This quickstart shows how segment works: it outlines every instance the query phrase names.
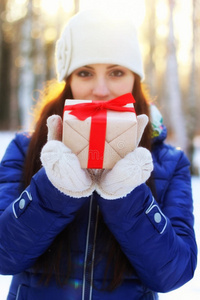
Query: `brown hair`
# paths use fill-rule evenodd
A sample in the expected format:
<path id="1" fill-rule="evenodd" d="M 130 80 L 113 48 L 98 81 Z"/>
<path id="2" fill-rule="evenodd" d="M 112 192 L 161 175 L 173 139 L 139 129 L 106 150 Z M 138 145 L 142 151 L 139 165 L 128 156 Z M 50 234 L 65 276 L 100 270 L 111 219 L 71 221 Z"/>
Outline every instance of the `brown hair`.
<path id="1" fill-rule="evenodd" d="M 54 88 L 54 97 L 46 99 L 46 93 L 45 95 L 45 99 L 39 109 L 35 110 L 37 119 L 38 119 L 34 133 L 32 135 L 25 162 L 24 169 L 24 186 L 29 186 L 32 176 L 41 168 L 40 155 L 41 150 L 47 139 L 47 133 L 46 120 L 50 115 L 55 114 L 62 116 L 65 99 L 69 98 L 73 98 L 70 87 L 69 80 L 62 89 L 61 88 L 59 92 L 55 97 L 55 85 Z M 69 225 L 57 236 L 52 244 L 46 252 L 40 257 L 38 259 L 35 265 L 35 272 L 42 268 L 43 274 L 42 281 L 43 279 L 47 285 L 55 272 L 57 282 L 62 285 L 66 283 L 70 274 L 70 252 L 69 248 L 71 244 L 66 241 L 70 241 L 70 232 L 72 232 L 71 227 L 73 227 L 75 223 L 74 222 Z M 105 287 L 108 290 L 112 290 L 119 286 L 125 273 L 129 273 L 132 269 L 127 259 L 121 250 L 119 245 L 104 223 L 104 240 L 106 237 L 106 242 L 109 246 L 107 261 L 107 265 L 105 269 L 105 278 L 112 265 L 113 269 L 113 279 L 109 286 Z M 149 116 L 149 102 L 146 93 L 141 84 L 139 76 L 135 74 L 135 81 L 133 91 L 133 95 L 136 101 L 135 108 L 137 115 L 143 114 L 143 113 Z M 140 145 L 150 150 L 151 148 L 151 126 L 149 121 L 141 140 Z M 64 259 L 67 267 L 64 281 L 61 280 L 62 276 L 62 259 Z M 102 216 L 100 215 L 100 221 L 103 222 Z M 65 253 L 65 258 L 63 258 L 62 253 Z M 104 287 L 102 282 L 102 288 Z M 48 95 L 52 93 L 47 93 Z"/>

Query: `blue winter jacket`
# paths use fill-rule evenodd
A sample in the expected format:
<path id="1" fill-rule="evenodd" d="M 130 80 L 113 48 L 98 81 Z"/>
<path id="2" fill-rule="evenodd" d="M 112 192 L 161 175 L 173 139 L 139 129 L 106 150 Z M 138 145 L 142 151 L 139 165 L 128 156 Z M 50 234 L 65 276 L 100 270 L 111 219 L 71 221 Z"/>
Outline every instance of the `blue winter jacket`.
<path id="1" fill-rule="evenodd" d="M 191 191 L 191 182 L 189 168 L 189 162 L 183 152 L 163 143 L 166 131 L 162 131 L 161 135 L 155 140 L 153 152 L 154 168 L 153 174 L 156 187 L 156 201 L 146 183 L 141 185 L 124 198 L 113 200 L 105 200 L 95 193 L 91 196 L 80 199 L 72 198 L 61 193 L 54 187 L 48 179 L 43 168 L 33 177 L 29 187 L 24 191 L 20 191 L 20 184 L 23 164 L 30 138 L 22 134 L 18 134 L 8 147 L 0 166 L 0 274 L 14 274 L 7 300 L 10 300 L 109 300 L 118 300 L 157 299 L 157 292 L 168 292 L 181 286 L 193 277 L 196 264 L 197 251 L 193 226 L 193 205 Z M 48 286 L 39 283 L 39 274 L 33 273 L 33 266 L 38 257 L 47 250 L 57 235 L 70 223 L 74 220 L 76 215 L 76 234 L 71 243 L 73 266 L 71 276 L 67 284 L 62 288 L 58 286 L 53 278 Z M 105 267 L 106 252 L 100 261 L 94 264 L 92 258 L 99 254 L 96 247 L 99 231 L 99 227 L 97 215 L 100 210 L 107 226 L 115 237 L 133 267 L 132 274 L 124 276 L 124 280 L 120 286 L 111 292 L 101 290 Z"/>

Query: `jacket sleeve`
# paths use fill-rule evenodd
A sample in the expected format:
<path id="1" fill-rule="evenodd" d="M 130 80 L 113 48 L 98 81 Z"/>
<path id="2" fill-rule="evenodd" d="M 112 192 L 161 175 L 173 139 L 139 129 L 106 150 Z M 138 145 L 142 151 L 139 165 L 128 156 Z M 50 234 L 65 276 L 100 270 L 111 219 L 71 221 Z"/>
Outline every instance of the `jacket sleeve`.
<path id="1" fill-rule="evenodd" d="M 10 144 L 4 156 L 0 166 L 0 257 L 0 273 L 12 275 L 20 272 L 32 266 L 36 260 L 50 245 L 54 239 L 74 218 L 77 211 L 82 205 L 86 198 L 77 199 L 68 197 L 60 192 L 51 184 L 46 175 L 44 168 L 41 168 L 39 172 L 34 175 L 29 186 L 24 191 L 20 189 L 23 165 L 25 155 L 24 151 L 26 142 L 22 136 L 17 136 Z"/>
<path id="2" fill-rule="evenodd" d="M 193 227 L 194 223 L 193 212 L 193 202 L 191 192 L 191 179 L 189 169 L 189 163 L 184 154 L 180 151 L 176 151 L 175 155 L 173 154 L 171 167 L 173 170 L 167 181 L 159 175 L 162 199 L 159 206 L 153 196 L 150 189 L 144 184 L 138 187 L 130 193 L 126 198 L 109 201 L 99 197 L 98 202 L 104 218 L 104 220 L 119 243 L 123 252 L 128 258 L 143 283 L 151 289 L 158 292 L 167 292 L 181 286 L 192 278 L 196 267 L 197 255 L 197 249 Z M 164 161 L 165 166 L 170 162 Z M 165 185 L 160 181 L 166 181 Z"/>

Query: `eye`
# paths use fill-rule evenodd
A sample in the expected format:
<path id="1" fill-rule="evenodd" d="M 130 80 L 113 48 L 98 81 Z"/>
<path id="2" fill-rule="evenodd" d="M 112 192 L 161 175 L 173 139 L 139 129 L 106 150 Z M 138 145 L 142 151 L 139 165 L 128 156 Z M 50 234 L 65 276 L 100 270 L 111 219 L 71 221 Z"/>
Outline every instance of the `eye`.
<path id="1" fill-rule="evenodd" d="M 110 76 L 115 77 L 120 77 L 124 75 L 124 72 L 121 70 L 120 70 L 116 69 L 118 70 L 113 70 L 110 74 Z"/>
<path id="2" fill-rule="evenodd" d="M 76 74 L 80 77 L 91 77 L 92 75 L 89 71 L 83 70 L 80 71 Z"/>

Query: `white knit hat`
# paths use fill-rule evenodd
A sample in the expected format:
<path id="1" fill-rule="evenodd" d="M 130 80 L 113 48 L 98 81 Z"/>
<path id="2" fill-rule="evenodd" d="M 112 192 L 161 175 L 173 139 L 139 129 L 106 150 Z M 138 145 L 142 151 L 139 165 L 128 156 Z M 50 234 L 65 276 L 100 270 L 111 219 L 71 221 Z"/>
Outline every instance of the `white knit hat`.
<path id="1" fill-rule="evenodd" d="M 102 63 L 107 64 L 115 64 L 123 66 L 138 74 L 142 81 L 144 78 L 142 57 L 135 27 L 132 21 L 123 18 L 110 16 L 108 13 L 97 10 L 85 10 L 72 17 L 63 31 L 60 38 L 57 42 L 56 47 L 56 64 L 58 79 L 59 82 L 65 79 L 76 69 L 86 65 Z"/>

